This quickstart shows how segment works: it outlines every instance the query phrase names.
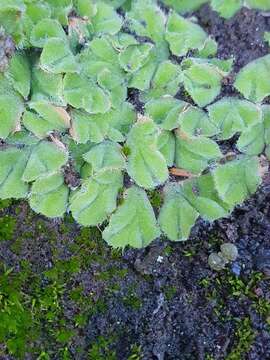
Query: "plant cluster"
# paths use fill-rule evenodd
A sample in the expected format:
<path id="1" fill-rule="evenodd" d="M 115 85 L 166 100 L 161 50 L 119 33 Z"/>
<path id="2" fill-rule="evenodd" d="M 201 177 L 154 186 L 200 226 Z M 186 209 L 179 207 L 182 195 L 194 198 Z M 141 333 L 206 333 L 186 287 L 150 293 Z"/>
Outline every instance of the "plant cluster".
<path id="1" fill-rule="evenodd" d="M 231 72 L 234 59 L 222 60 L 216 58 L 217 44 L 194 20 L 185 18 L 173 10 L 165 14 L 154 0 L 118 1 L 58 0 L 0 0 L 0 21 L 8 37 L 12 36 L 17 48 L 6 71 L 0 74 L 0 137 L 2 141 L 0 156 L 0 198 L 27 198 L 32 209 L 48 217 L 60 217 L 70 211 L 76 221 L 83 226 L 96 226 L 108 221 L 103 231 L 103 238 L 113 247 L 144 247 L 162 233 L 172 240 L 187 240 L 192 227 L 199 216 L 209 221 L 228 215 L 234 207 L 255 192 L 261 181 L 259 154 L 270 156 L 270 106 L 261 103 L 270 93 L 270 54 L 246 65 L 235 78 L 234 86 L 240 93 L 241 97 L 219 97 L 223 81 Z M 157 219 L 148 197 L 153 188 L 161 192 L 162 200 Z M 144 103 L 144 113 L 138 113 L 128 99 L 130 89 L 138 89 L 140 102 Z M 238 135 L 235 153 L 222 154 L 220 143 Z M 192 103 L 179 99 L 178 92 L 182 87 Z M 120 5 L 124 11 L 115 11 Z"/>

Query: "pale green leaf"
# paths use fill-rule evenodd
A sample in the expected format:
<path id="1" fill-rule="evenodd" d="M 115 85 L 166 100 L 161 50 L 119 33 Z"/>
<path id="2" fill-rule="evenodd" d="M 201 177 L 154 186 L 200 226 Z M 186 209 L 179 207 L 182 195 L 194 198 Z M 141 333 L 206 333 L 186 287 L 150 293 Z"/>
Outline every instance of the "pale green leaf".
<path id="1" fill-rule="evenodd" d="M 130 150 L 130 154 L 128 156 L 127 170 L 132 179 L 140 186 L 146 189 L 153 188 L 165 182 L 168 177 L 168 171 L 166 161 L 164 157 L 158 149 L 157 146 L 157 142 L 158 130 L 155 124 L 147 118 L 143 118 L 134 125 L 128 135 L 127 140 L 127 145 Z"/>
<path id="2" fill-rule="evenodd" d="M 235 160 L 219 166 L 212 172 L 215 184 L 216 189 L 218 193 L 222 200 L 229 204 L 233 206 L 237 204 L 242 203 L 246 198 L 254 193 L 261 182 L 261 179 L 259 175 L 259 163 L 257 158 L 241 157 Z"/>
<path id="3" fill-rule="evenodd" d="M 29 111 L 25 111 L 22 118 L 22 123 L 26 129 L 32 132 L 36 136 L 40 139 L 46 138 L 50 132 L 54 129 L 58 129 L 55 127 L 49 122 L 37 114 L 33 112 Z"/>
<path id="4" fill-rule="evenodd" d="M 51 9 L 48 3 L 34 2 L 31 1 L 26 4 L 26 7 L 27 5 L 25 13 L 32 23 L 35 24 L 39 22 L 40 20 L 50 18 L 51 16 Z"/>
<path id="5" fill-rule="evenodd" d="M 143 43 L 145 44 L 131 45 L 127 47 L 127 48 L 120 52 L 119 57 L 119 62 L 122 68 L 127 72 L 133 73 L 140 69 L 146 63 L 149 58 L 150 51 L 152 50 L 153 46 L 153 44 L 149 43 Z"/>
<path id="6" fill-rule="evenodd" d="M 175 153 L 175 137 L 172 132 L 164 130 L 159 134 L 157 142 L 157 147 L 166 160 L 167 164 L 168 167 L 172 167 L 174 163 Z"/>
<path id="7" fill-rule="evenodd" d="M 72 9 L 72 0 L 45 0 L 50 4 L 52 11 L 52 17 L 56 19 L 63 25 L 67 26 L 68 24 L 68 16 Z"/>
<path id="8" fill-rule="evenodd" d="M 86 164 L 87 165 L 91 166 L 84 161 L 82 157 L 84 153 L 85 153 L 91 149 L 94 145 L 94 144 L 89 141 L 87 143 L 83 144 L 79 144 L 74 141 L 70 136 L 66 135 L 66 136 L 62 138 L 62 140 L 66 147 L 68 151 L 70 160 L 72 165 L 74 166 L 74 170 L 78 173 L 80 173 L 82 169 L 82 166 Z M 92 174 L 90 173 L 89 177 Z"/>
<path id="9" fill-rule="evenodd" d="M 13 134 L 9 135 L 9 137 L 5 140 L 6 144 L 11 145 L 17 146 L 18 147 L 22 147 L 35 145 L 40 141 L 37 137 L 30 133 L 26 130 L 22 130 L 18 131 Z"/>
<path id="10" fill-rule="evenodd" d="M 46 121 L 51 124 L 52 128 L 53 129 L 57 129 L 64 130 L 70 127 L 70 117 L 66 110 L 62 107 L 55 106 L 48 102 L 44 101 L 37 101 L 29 103 L 29 108 L 35 111 Z"/>
<path id="11" fill-rule="evenodd" d="M 44 71 L 37 66 L 32 67 L 32 76 L 31 97 L 31 101 L 37 101 L 44 100 L 58 106 L 66 106 L 66 102 L 63 95 L 63 78 L 62 74 L 55 74 Z"/>
<path id="12" fill-rule="evenodd" d="M 98 113 L 104 113 L 108 111 L 111 107 L 111 103 L 109 95 L 104 92 L 99 86 L 89 79 L 83 76 L 76 74 L 66 74 L 64 80 L 64 96 L 67 102 L 74 107 L 78 109 L 83 109 L 88 112 L 93 114 Z"/>
<path id="13" fill-rule="evenodd" d="M 123 155 L 121 151 L 121 146 L 117 144 L 110 141 L 106 141 L 91 148 L 89 152 L 88 152 L 83 155 L 83 159 L 91 165 L 94 173 L 102 169 L 116 169 L 121 170 L 125 168 L 125 160 Z"/>
<path id="14" fill-rule="evenodd" d="M 112 39 L 106 36 L 102 36 L 104 37 L 97 37 L 92 40 L 89 44 L 89 48 L 92 52 L 93 53 L 85 51 L 84 53 L 84 57 L 82 57 L 82 59 L 91 61 L 92 59 L 97 62 L 98 60 L 101 61 L 105 62 L 105 68 L 107 63 L 115 65 L 118 65 L 119 59 L 119 54 L 116 50 L 116 49 L 117 48 L 112 45 Z"/>
<path id="15" fill-rule="evenodd" d="M 85 112 L 76 110 L 72 110 L 71 113 L 72 125 L 70 131 L 72 138 L 78 143 L 86 144 L 85 143 L 90 140 L 95 143 L 99 143 L 103 141 L 108 130 L 109 124 L 106 118 L 102 115 L 91 115 Z"/>
<path id="16" fill-rule="evenodd" d="M 58 188 L 52 191 L 42 195 L 36 194 L 32 194 L 29 199 L 29 203 L 31 208 L 36 212 L 44 215 L 49 218 L 62 217 L 65 213 L 67 208 L 68 196 L 68 190 L 67 186 L 63 185 Z"/>
<path id="17" fill-rule="evenodd" d="M 21 10 L 12 9 L 8 10 L 9 9 L 5 9 L 6 0 L 1 0 L 0 7 L 0 23 L 2 28 L 4 28 L 7 34 L 12 35 L 13 41 L 14 39 L 15 44 L 20 45 L 23 39 L 22 35 L 23 29 L 23 24 L 22 20 L 23 16 L 23 12 L 21 12 Z"/>
<path id="18" fill-rule="evenodd" d="M 136 88 L 142 91 L 144 91 L 150 88 L 151 82 L 157 66 L 156 62 L 152 59 L 150 59 L 147 63 L 134 74 L 133 75 L 130 80 L 129 85 L 130 88 Z"/>
<path id="19" fill-rule="evenodd" d="M 30 65 L 27 56 L 23 53 L 21 53 L 17 52 L 12 58 L 10 62 L 8 70 L 6 74 L 7 77 L 11 82 L 15 90 L 17 90 L 26 100 L 28 96 L 30 91 L 31 78 Z"/>
<path id="20" fill-rule="evenodd" d="M 49 38 L 43 48 L 40 59 L 40 65 L 43 70 L 56 74 L 65 73 L 76 73 L 78 70 L 78 64 L 75 57 L 72 53 L 69 47 L 67 42 L 60 38 Z"/>
<path id="21" fill-rule="evenodd" d="M 79 143 L 85 143 L 89 140 L 95 143 L 100 143 L 107 137 L 111 140 L 117 142 L 124 142 L 125 138 L 131 127 L 136 120 L 136 114 L 131 103 L 123 102 L 120 108 L 111 110 L 104 114 L 97 114 L 91 115 L 81 111 L 72 110 L 71 113 L 72 121 L 71 136 Z"/>
<path id="22" fill-rule="evenodd" d="M 18 96 L 10 94 L 5 95 L 0 95 L 0 138 L 5 139 L 7 138 L 9 134 L 15 131 L 20 127 L 20 120 L 24 109 L 23 104 Z"/>
<path id="23" fill-rule="evenodd" d="M 174 12 L 170 14 L 168 19 L 166 33 L 166 39 L 169 43 L 171 52 L 175 55 L 180 56 L 185 56 L 189 50 L 194 49 L 202 49 L 207 38 L 207 35 L 203 29 L 198 25 L 187 19 L 186 19 Z"/>
<path id="24" fill-rule="evenodd" d="M 32 46 L 36 47 L 43 48 L 47 42 L 49 38 L 57 38 L 62 39 L 62 43 L 66 41 L 66 36 L 65 32 L 59 22 L 53 19 L 41 19 L 33 28 L 30 37 L 30 41 L 32 45 Z"/>
<path id="25" fill-rule="evenodd" d="M 244 130 L 240 136 L 237 142 L 237 147 L 240 152 L 250 155 L 257 155 L 263 152 L 265 146 L 264 137 L 264 125 L 263 123 L 259 123 L 255 125 Z"/>
<path id="26" fill-rule="evenodd" d="M 24 12 L 25 10 L 25 6 L 23 0 L 0 0 L 0 11 L 3 12 L 12 10 L 20 12 Z"/>
<path id="27" fill-rule="evenodd" d="M 174 98 L 170 96 L 164 96 L 164 97 L 157 99 L 150 100 L 145 106 L 146 115 L 150 117 L 157 124 L 161 127 L 166 130 L 171 130 L 178 127 L 179 119 L 179 115 L 183 112 L 187 105 L 187 103 Z"/>
<path id="28" fill-rule="evenodd" d="M 221 83 L 223 76 L 222 72 L 215 66 L 209 63 L 197 61 L 196 59 L 187 59 L 182 62 L 184 78 L 184 86 L 186 90 L 194 101 L 197 104 L 201 107 L 205 106 L 212 102 L 219 94 L 221 89 Z"/>
<path id="29" fill-rule="evenodd" d="M 113 8 L 113 7 L 102 2 L 98 2 L 97 5 L 97 12 L 93 18 L 91 18 L 91 22 L 93 27 L 93 31 L 96 33 L 103 34 L 108 34 L 113 35 L 120 31 L 120 30 L 122 26 L 122 21 L 120 17 Z"/>
<path id="30" fill-rule="evenodd" d="M 123 142 L 124 139 L 130 130 L 133 124 L 135 123 L 136 119 L 136 113 L 133 106 L 128 102 L 122 102 L 121 106 L 106 113 L 106 120 L 107 118 L 110 125 L 109 129 L 108 136 L 112 141 L 121 142 Z M 109 130 L 116 130 L 119 136 L 115 137 L 116 133 L 112 134 Z"/>
<path id="31" fill-rule="evenodd" d="M 111 36 L 110 41 L 114 49 L 122 50 L 126 48 L 131 45 L 139 44 L 139 42 L 133 35 L 120 31 L 120 32 L 116 34 L 112 37 Z"/>
<path id="32" fill-rule="evenodd" d="M 105 69 L 99 73 L 97 77 L 97 81 L 99 86 L 100 86 L 110 94 L 111 105 L 116 109 L 120 107 L 126 99 L 127 97 L 127 82 L 125 78 L 126 77 L 119 77 L 118 74 L 114 74 L 111 70 L 107 69 Z"/>
<path id="33" fill-rule="evenodd" d="M 226 217 L 229 213 L 231 209 L 229 205 L 222 201 L 217 192 L 215 186 L 213 178 L 211 174 L 207 174 L 194 179 L 185 181 L 183 185 L 183 193 L 185 197 L 192 206 L 193 208 L 197 210 L 201 217 L 209 221 L 213 221 L 217 219 L 222 217 Z"/>
<path id="34" fill-rule="evenodd" d="M 266 11 L 270 10 L 270 4 L 269 0 L 245 0 L 247 6 L 252 8 Z"/>
<path id="35" fill-rule="evenodd" d="M 188 106 L 180 113 L 178 121 L 179 126 L 182 131 L 190 136 L 196 136 L 201 135 L 205 136 L 210 137 L 219 133 L 219 129 L 216 127 L 215 123 L 210 120 L 206 112 L 199 108 L 192 106 Z"/>
<path id="36" fill-rule="evenodd" d="M 165 196 L 163 205 L 161 208 L 159 216 L 159 222 L 161 229 L 170 240 L 177 241 L 182 241 L 187 240 L 190 234 L 191 229 L 199 215 L 198 213 L 190 204 L 185 198 L 182 193 L 181 186 L 178 184 L 171 183 L 171 184 L 165 187 L 164 192 Z"/>
<path id="37" fill-rule="evenodd" d="M 192 173 L 197 174 L 201 173 L 205 169 L 214 161 L 222 157 L 219 147 L 216 142 L 208 138 L 201 136 L 194 137 L 190 137 L 180 131 L 180 135 L 179 132 L 176 137 L 176 152 L 175 163 L 178 168 L 184 169 Z"/>
<path id="38" fill-rule="evenodd" d="M 32 148 L 28 161 L 23 173 L 22 179 L 27 182 L 31 182 L 37 179 L 42 176 L 50 174 L 59 170 L 68 160 L 68 156 L 67 152 L 50 142 L 42 141 Z"/>
<path id="39" fill-rule="evenodd" d="M 81 17 L 84 17 L 91 18 L 96 15 L 97 11 L 97 5 L 95 1 L 91 0 L 75 0 L 74 3 L 76 9 L 78 13 Z"/>
<path id="40" fill-rule="evenodd" d="M 123 5 L 125 5 L 123 4 L 127 1 L 125 0 L 103 0 L 104 3 L 107 3 L 112 6 L 116 9 Z"/>
<path id="41" fill-rule="evenodd" d="M 270 83 L 268 79 L 270 71 L 270 54 L 265 56 L 257 59 L 249 63 L 244 67 L 240 71 L 237 76 L 234 84 L 235 88 L 242 93 L 245 97 L 251 101 L 256 102 L 260 102 L 266 97 L 270 94 Z"/>
<path id="42" fill-rule="evenodd" d="M 38 178 L 34 183 L 31 190 L 29 201 L 30 206 L 35 212 L 40 213 L 50 218 L 58 217 L 62 217 L 66 211 L 68 202 L 68 196 L 69 192 L 67 186 L 64 185 L 64 179 L 62 175 L 58 173 Z"/>
<path id="43" fill-rule="evenodd" d="M 218 58 L 202 59 L 196 59 L 196 60 L 198 63 L 207 64 L 215 66 L 216 70 L 217 71 L 223 76 L 227 76 L 233 69 L 234 58 L 232 56 L 230 59 L 224 60 Z"/>
<path id="44" fill-rule="evenodd" d="M 151 0 L 138 0 L 136 1 L 132 1 L 131 6 L 131 11 L 127 15 L 129 27 L 132 31 L 139 35 L 151 38 L 158 46 L 160 48 L 166 47 L 166 44 L 164 40 L 166 17 L 156 3 Z"/>
<path id="45" fill-rule="evenodd" d="M 215 126 L 220 130 L 219 138 L 223 140 L 230 139 L 236 132 L 241 132 L 247 128 L 261 122 L 262 118 L 262 115 L 260 107 L 248 101 L 235 98 L 224 98 L 219 101 L 211 105 L 207 108 L 211 122 L 215 124 Z"/>
<path id="46" fill-rule="evenodd" d="M 183 80 L 183 76 L 181 68 L 179 65 L 174 64 L 170 61 L 165 61 L 160 63 L 155 73 L 151 82 L 151 89 L 144 94 L 142 98 L 147 100 L 150 99 L 157 98 L 162 96 L 167 95 L 175 96 L 179 89 L 180 84 Z"/>
<path id="47" fill-rule="evenodd" d="M 0 151 L 0 198 L 2 199 L 13 198 L 18 199 L 26 197 L 28 190 L 28 186 L 22 179 L 22 175 L 24 171 L 27 161 L 27 152 L 20 150 L 16 148 L 7 148 L 7 149 Z"/>
<path id="48" fill-rule="evenodd" d="M 148 245 L 161 234 L 158 227 L 153 209 L 146 195 L 145 191 L 135 186 L 129 188 L 124 195 L 124 202 L 118 207 L 116 211 L 111 217 L 109 224 L 103 232 L 103 238 L 108 244 L 116 248 L 123 248 L 129 245 L 136 248 L 144 247 Z"/>
<path id="49" fill-rule="evenodd" d="M 217 43 L 213 38 L 209 37 L 204 41 L 203 47 L 198 50 L 198 57 L 202 58 L 206 58 L 217 55 L 218 45 Z"/>
<path id="50" fill-rule="evenodd" d="M 39 177 L 33 184 L 31 188 L 31 194 L 37 194 L 35 195 L 41 194 L 39 195 L 45 194 L 57 189 L 58 188 L 62 185 L 64 184 L 64 180 L 63 175 L 57 172 L 50 175 L 47 175 Z"/>
<path id="51" fill-rule="evenodd" d="M 84 181 L 80 189 L 79 189 L 71 196 L 70 203 L 70 209 L 75 220 L 82 225 L 87 226 L 95 226 L 102 223 L 115 209 L 117 204 L 116 204 L 118 193 L 123 184 L 123 177 L 120 170 L 110 170 L 106 169 L 106 170 L 101 171 L 94 176 Z"/>
<path id="52" fill-rule="evenodd" d="M 173 7 L 176 11 L 182 14 L 189 13 L 187 12 L 192 12 L 196 10 L 203 4 L 209 1 L 207 0 L 191 0 L 193 1 L 187 0 L 162 0 L 162 2 L 166 5 Z"/>
<path id="53" fill-rule="evenodd" d="M 227 19 L 231 17 L 237 12 L 240 10 L 243 4 L 243 0 L 211 0 L 211 5 L 212 9 L 216 11 L 223 17 Z"/>

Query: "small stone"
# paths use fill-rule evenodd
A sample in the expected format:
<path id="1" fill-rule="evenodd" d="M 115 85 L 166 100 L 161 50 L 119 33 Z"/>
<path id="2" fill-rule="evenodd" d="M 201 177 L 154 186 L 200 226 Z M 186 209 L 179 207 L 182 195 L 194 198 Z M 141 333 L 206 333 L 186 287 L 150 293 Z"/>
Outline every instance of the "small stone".
<path id="1" fill-rule="evenodd" d="M 211 269 L 218 271 L 220 271 L 224 269 L 226 264 L 226 260 L 218 254 L 214 252 L 215 253 L 211 253 L 208 258 L 208 263 Z"/>
<path id="2" fill-rule="evenodd" d="M 231 270 L 236 276 L 240 276 L 241 270 L 241 266 L 240 264 L 236 262 L 237 263 L 233 263 L 231 269 Z"/>
<path id="3" fill-rule="evenodd" d="M 221 251 L 222 255 L 226 260 L 231 261 L 235 261 L 237 259 L 238 255 L 238 250 L 236 246 L 234 244 L 230 243 L 225 243 L 221 245 Z"/>
<path id="4" fill-rule="evenodd" d="M 262 289 L 258 287 L 259 288 L 255 288 L 254 291 L 254 292 L 258 297 L 262 297 L 264 294 Z"/>

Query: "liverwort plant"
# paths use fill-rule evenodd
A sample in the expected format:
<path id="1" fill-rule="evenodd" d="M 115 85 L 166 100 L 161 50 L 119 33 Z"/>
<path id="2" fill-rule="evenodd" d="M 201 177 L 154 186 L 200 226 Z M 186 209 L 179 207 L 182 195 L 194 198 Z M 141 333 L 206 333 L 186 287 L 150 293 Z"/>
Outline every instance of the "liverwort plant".
<path id="1" fill-rule="evenodd" d="M 33 210 L 50 218 L 61 217 L 68 211 L 81 226 L 99 226 L 103 232 L 103 237 L 111 246 L 123 248 L 128 245 L 139 248 L 147 245 L 162 234 L 174 241 L 187 240 L 197 218 L 212 221 L 229 215 L 235 206 L 254 193 L 261 182 L 262 170 L 260 163 L 261 157 L 270 157 L 270 106 L 261 103 L 269 94 L 270 54 L 248 64 L 237 74 L 234 85 L 243 97 L 220 97 L 222 84 L 233 68 L 233 59 L 221 60 L 216 58 L 217 44 L 197 23 L 195 18 L 187 18 L 182 15 L 194 10 L 207 1 L 163 1 L 171 9 L 164 11 L 156 0 L 56 0 L 0 0 L 1 43 L 9 44 L 12 52 L 0 54 L 0 109 L 0 199 L 27 199 Z M 265 2 L 251 1 L 228 2 L 224 16 L 232 15 L 242 5 L 268 9 Z M 153 208 L 149 194 L 153 191 L 159 192 L 162 200 L 158 207 Z M 234 151 L 227 153 L 221 145 L 225 141 L 235 139 Z M 222 13 L 223 1 L 213 1 L 212 6 Z M 138 94 L 132 99 L 132 93 Z"/>

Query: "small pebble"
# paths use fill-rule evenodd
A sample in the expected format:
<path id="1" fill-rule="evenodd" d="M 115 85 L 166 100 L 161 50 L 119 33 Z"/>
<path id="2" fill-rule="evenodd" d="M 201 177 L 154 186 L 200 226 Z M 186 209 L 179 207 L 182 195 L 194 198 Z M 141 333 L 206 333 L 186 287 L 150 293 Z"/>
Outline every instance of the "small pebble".
<path id="1" fill-rule="evenodd" d="M 235 262 L 236 263 L 233 263 L 231 267 L 231 271 L 237 276 L 240 276 L 241 270 L 241 265 L 239 263 Z"/>
<path id="2" fill-rule="evenodd" d="M 237 259 L 238 255 L 238 250 L 236 246 L 234 244 L 230 243 L 225 243 L 221 245 L 221 250 L 222 256 L 226 258 L 229 261 L 235 261 Z"/>
<path id="3" fill-rule="evenodd" d="M 220 255 L 216 253 L 211 253 L 208 258 L 208 263 L 211 269 L 218 271 L 220 271 L 224 269 L 227 262 Z"/>

